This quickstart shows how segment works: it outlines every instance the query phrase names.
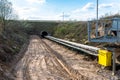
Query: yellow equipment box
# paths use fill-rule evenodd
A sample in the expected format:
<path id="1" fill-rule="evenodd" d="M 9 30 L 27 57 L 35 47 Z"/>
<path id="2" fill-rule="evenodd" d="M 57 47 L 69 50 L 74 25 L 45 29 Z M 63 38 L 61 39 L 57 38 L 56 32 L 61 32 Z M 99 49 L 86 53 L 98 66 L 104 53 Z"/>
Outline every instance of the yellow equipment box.
<path id="1" fill-rule="evenodd" d="M 112 52 L 105 50 L 99 50 L 98 53 L 99 51 L 98 58 L 98 63 L 104 66 L 111 66 L 112 54 Z"/>

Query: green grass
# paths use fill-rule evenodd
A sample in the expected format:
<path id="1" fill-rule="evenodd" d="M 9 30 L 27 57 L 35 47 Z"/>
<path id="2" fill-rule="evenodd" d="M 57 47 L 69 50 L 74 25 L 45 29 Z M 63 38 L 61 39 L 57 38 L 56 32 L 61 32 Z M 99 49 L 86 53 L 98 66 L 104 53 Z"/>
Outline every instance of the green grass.
<path id="1" fill-rule="evenodd" d="M 71 41 L 80 42 L 84 43 L 87 39 L 87 24 L 86 26 L 87 22 L 68 22 L 66 23 L 61 23 L 56 27 L 55 27 L 53 36 L 64 39 L 67 39 Z"/>

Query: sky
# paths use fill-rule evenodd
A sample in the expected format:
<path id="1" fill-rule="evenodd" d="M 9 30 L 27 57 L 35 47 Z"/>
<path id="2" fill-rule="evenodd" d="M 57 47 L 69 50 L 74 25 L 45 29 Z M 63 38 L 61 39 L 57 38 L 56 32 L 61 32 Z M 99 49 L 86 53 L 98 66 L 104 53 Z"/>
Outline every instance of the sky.
<path id="1" fill-rule="evenodd" d="M 96 18 L 96 1 L 98 0 L 10 0 L 8 1 L 12 2 L 14 11 L 19 17 L 19 19 L 30 20 L 63 20 L 63 14 L 64 16 L 64 20 L 73 20 L 82 21 L 94 19 Z M 120 13 L 120 0 L 99 0 L 99 17 L 101 17 L 107 15 L 113 14 Z"/>

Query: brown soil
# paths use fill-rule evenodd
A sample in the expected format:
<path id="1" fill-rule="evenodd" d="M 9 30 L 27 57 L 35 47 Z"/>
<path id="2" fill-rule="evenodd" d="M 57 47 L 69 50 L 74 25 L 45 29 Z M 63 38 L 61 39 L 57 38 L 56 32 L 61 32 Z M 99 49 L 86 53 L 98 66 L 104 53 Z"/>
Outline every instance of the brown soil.
<path id="1" fill-rule="evenodd" d="M 90 80 L 116 80 L 119 78 L 116 76 L 112 76 L 112 71 L 110 70 L 102 69 L 100 65 L 98 64 L 97 60 L 95 60 L 89 56 L 82 55 L 83 53 L 76 52 L 68 49 L 63 46 L 58 45 L 58 44 L 51 41 L 45 39 L 44 41 L 53 49 L 61 55 L 65 61 L 66 61 L 67 65 L 71 66 L 72 68 L 76 70 L 81 74 L 88 77 L 89 79 Z"/>
<path id="2" fill-rule="evenodd" d="M 13 66 L 12 65 L 11 73 L 13 73 L 13 75 L 12 77 L 9 73 L 8 76 L 12 78 L 10 79 L 17 80 L 117 80 L 117 76 L 112 76 L 110 70 L 106 70 L 99 68 L 101 67 L 97 64 L 97 60 L 95 60 L 89 59 L 89 56 L 81 55 L 79 52 L 79 54 L 76 52 L 68 49 L 51 41 L 45 39 L 41 39 L 37 36 L 32 36 L 30 40 L 30 42 L 28 46 L 26 51 L 21 59 L 18 63 Z"/>
<path id="3" fill-rule="evenodd" d="M 72 79 L 88 80 L 88 78 L 82 75 L 75 70 L 71 68 L 71 67 L 67 65 L 57 52 L 56 52 L 52 49 L 45 43 L 39 38 L 35 36 L 34 35 L 30 41 L 30 43 L 26 52 L 24 56 L 17 64 L 14 69 L 15 80 L 50 80 L 48 79 L 53 80 L 67 80 L 71 79 L 74 80 Z"/>

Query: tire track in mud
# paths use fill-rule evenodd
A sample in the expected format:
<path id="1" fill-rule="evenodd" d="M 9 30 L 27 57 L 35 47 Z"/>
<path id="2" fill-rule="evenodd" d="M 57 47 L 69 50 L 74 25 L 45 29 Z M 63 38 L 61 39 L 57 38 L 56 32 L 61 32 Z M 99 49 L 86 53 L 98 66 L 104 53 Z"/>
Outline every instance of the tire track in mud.
<path id="1" fill-rule="evenodd" d="M 88 78 L 80 74 L 75 70 L 73 69 L 68 65 L 67 64 L 64 59 L 63 59 L 61 55 L 60 55 L 48 46 L 43 40 L 36 36 L 32 36 L 30 40 L 30 43 L 26 52 L 25 53 L 25 54 L 22 59 L 18 62 L 14 69 L 14 73 L 16 77 L 15 76 L 15 80 L 88 80 Z"/>

